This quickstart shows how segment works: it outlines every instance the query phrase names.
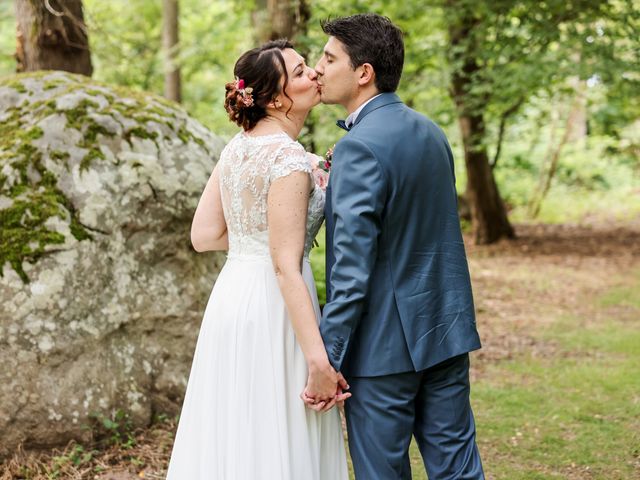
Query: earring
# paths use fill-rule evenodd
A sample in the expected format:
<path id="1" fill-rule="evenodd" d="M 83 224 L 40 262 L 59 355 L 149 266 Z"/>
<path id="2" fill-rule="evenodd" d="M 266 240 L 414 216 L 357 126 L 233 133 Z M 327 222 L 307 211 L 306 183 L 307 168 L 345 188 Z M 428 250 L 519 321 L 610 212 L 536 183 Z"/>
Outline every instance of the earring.
<path id="1" fill-rule="evenodd" d="M 280 108 L 282 105 L 280 101 L 278 100 L 276 100 L 275 103 L 276 108 Z"/>

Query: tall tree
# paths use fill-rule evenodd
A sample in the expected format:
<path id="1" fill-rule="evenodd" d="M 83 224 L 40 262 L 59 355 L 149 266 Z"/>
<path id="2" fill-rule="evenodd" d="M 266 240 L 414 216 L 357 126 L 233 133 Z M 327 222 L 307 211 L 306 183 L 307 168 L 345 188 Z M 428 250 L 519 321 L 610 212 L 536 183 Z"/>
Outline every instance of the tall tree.
<path id="1" fill-rule="evenodd" d="M 176 61 L 178 53 L 179 35 L 179 13 L 178 0 L 163 0 L 163 44 L 165 69 L 165 75 L 164 94 L 166 98 L 181 103 L 181 75 L 180 68 Z"/>
<path id="2" fill-rule="evenodd" d="M 507 118 L 517 113 L 535 93 L 543 89 L 550 89 L 572 76 L 587 78 L 595 73 L 593 69 L 594 52 L 587 40 L 598 28 L 598 23 L 613 18 L 619 18 L 633 11 L 632 1 L 578 0 L 528 2 L 521 0 L 444 0 L 445 12 L 444 17 L 445 27 L 449 34 L 449 59 L 451 71 L 451 92 L 457 108 L 459 123 L 464 146 L 467 175 L 467 194 L 471 209 L 475 240 L 479 243 L 490 243 L 504 237 L 512 237 L 514 233 L 510 224 L 491 169 L 497 160 Z M 489 121 L 500 124 L 494 164 L 489 164 L 488 147 L 490 136 Z"/>
<path id="3" fill-rule="evenodd" d="M 307 24 L 310 14 L 309 8 L 305 0 L 256 0 L 254 9 L 252 13 L 252 21 L 256 40 L 260 43 L 270 40 L 281 38 L 287 38 L 292 40 L 298 35 L 305 35 L 307 30 Z"/>
<path id="4" fill-rule="evenodd" d="M 17 48 L 16 55 L 18 72 L 42 70 L 61 70 L 91 76 L 93 72 L 86 24 L 84 18 L 82 0 L 15 0 L 15 7 L 17 23 Z"/>
<path id="5" fill-rule="evenodd" d="M 466 197 L 471 208 L 471 217 L 476 243 L 491 243 L 503 237 L 513 238 L 514 231 L 508 219 L 505 207 L 500 195 L 490 166 L 486 143 L 487 132 L 484 111 L 486 107 L 483 103 L 488 101 L 488 93 L 474 94 L 473 90 L 474 84 L 482 74 L 482 69 L 476 42 L 470 40 L 481 21 L 470 4 L 465 2 L 462 6 L 455 0 L 449 0 L 449 6 L 457 11 L 455 15 L 449 15 L 448 29 L 450 41 L 450 58 L 452 66 L 451 83 L 451 90 L 458 112 L 459 125 L 464 148 L 464 154 L 467 177 Z"/>

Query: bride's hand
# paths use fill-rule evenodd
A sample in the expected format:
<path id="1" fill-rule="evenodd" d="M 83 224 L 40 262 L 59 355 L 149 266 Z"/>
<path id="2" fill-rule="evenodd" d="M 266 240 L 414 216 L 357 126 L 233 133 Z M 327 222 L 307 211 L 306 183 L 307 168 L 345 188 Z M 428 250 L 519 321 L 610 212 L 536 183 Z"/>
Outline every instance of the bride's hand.
<path id="1" fill-rule="evenodd" d="M 322 354 L 317 357 L 311 357 L 308 361 L 308 369 L 309 369 L 306 387 L 305 389 L 308 396 L 317 400 L 318 402 L 322 400 L 326 402 L 335 396 L 338 385 L 339 378 L 338 373 L 333 369 L 328 360 L 323 346 L 322 349 Z"/>
<path id="2" fill-rule="evenodd" d="M 316 400 L 312 397 L 308 396 L 306 387 L 300 395 L 300 397 L 303 401 L 305 403 L 306 407 L 318 412 L 320 412 L 327 402 L 323 401 L 316 402 Z"/>

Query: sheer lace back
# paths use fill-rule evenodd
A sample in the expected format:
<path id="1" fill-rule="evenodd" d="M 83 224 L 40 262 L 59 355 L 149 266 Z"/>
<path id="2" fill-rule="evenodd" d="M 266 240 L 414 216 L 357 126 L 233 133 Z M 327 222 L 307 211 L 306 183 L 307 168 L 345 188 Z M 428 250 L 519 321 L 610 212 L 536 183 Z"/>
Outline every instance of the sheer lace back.
<path id="1" fill-rule="evenodd" d="M 219 166 L 220 184 L 223 208 L 229 236 L 229 256 L 245 255 L 256 256 L 269 256 L 267 212 L 267 200 L 269 188 L 272 182 L 295 171 L 301 171 L 311 174 L 312 168 L 309 156 L 301 145 L 283 133 L 279 134 L 252 137 L 244 133 L 239 133 L 227 144 L 220 157 Z M 323 220 L 324 192 L 316 186 L 310 196 L 304 255 L 308 255 L 310 248 Z"/>

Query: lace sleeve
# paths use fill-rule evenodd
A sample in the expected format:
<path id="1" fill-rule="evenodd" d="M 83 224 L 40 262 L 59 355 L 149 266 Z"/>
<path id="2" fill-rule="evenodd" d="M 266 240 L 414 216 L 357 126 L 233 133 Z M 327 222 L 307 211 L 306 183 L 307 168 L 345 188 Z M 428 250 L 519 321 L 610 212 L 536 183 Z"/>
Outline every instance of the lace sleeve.
<path id="1" fill-rule="evenodd" d="M 270 181 L 272 182 L 279 178 L 286 176 L 294 172 L 299 171 L 308 173 L 312 173 L 312 167 L 310 159 L 303 147 L 296 143 L 297 144 L 288 145 L 278 150 L 275 156 L 273 164 L 271 168 Z"/>

